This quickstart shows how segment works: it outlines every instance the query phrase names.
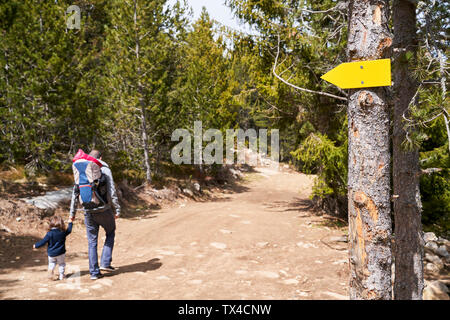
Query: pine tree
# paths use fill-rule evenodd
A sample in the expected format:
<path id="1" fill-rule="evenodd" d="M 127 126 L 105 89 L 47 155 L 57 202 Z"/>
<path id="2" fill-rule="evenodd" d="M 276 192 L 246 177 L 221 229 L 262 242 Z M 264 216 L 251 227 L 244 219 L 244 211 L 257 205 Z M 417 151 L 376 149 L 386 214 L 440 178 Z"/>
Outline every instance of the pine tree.
<path id="1" fill-rule="evenodd" d="M 110 72 L 108 83 L 111 94 L 110 104 L 116 112 L 116 116 L 113 122 L 123 131 L 119 134 L 126 137 L 134 147 L 143 151 L 146 176 L 146 181 L 151 183 L 152 179 L 151 165 L 152 151 L 156 149 L 156 144 L 150 139 L 161 132 L 159 125 L 164 126 L 164 120 L 175 117 L 175 113 L 166 114 L 167 100 L 172 80 L 171 72 L 176 67 L 173 60 L 174 38 L 178 29 L 183 26 L 182 9 L 178 3 L 173 7 L 166 7 L 166 0 L 149 1 L 137 0 L 112 1 L 110 7 L 112 25 L 109 29 L 105 47 L 105 54 Z M 125 144 L 125 150 L 132 156 L 136 153 Z M 136 139 L 141 136 L 140 143 Z M 161 118 L 165 112 L 166 116 Z"/>
<path id="2" fill-rule="evenodd" d="M 350 90 L 348 109 L 348 127 L 349 163 L 348 182 L 350 278 L 350 299 L 391 299 L 391 215 L 390 204 L 390 141 L 389 136 L 390 122 L 386 91 L 383 87 L 358 90 Z M 352 0 L 349 4 L 349 25 L 347 51 L 349 61 L 359 61 L 389 58 L 392 39 L 388 26 L 389 20 L 389 1 L 379 1 L 375 3 L 365 0 Z"/>
<path id="3" fill-rule="evenodd" d="M 419 165 L 419 151 L 417 147 L 410 150 L 405 149 L 404 144 L 407 134 L 404 128 L 404 116 L 410 117 L 409 107 L 413 102 L 419 82 L 413 77 L 413 68 L 412 63 L 417 53 L 418 42 L 417 37 L 416 6 L 413 2 L 405 0 L 396 0 L 393 4 L 394 50 L 395 54 L 394 65 L 394 98 L 393 149 L 393 179 L 395 230 L 395 271 L 394 298 L 400 300 L 421 300 L 424 283 L 423 276 L 423 244 L 421 214 L 421 205 L 419 183 L 420 174 Z"/>
<path id="4" fill-rule="evenodd" d="M 103 18 L 102 6 L 106 1 L 97 1 L 96 7 L 80 1 L 79 5 L 85 10 L 84 25 L 80 30 L 67 30 L 65 12 L 68 6 L 63 2 L 56 2 L 25 0 L 27 1 L 8 1 L 0 5 L 0 11 L 3 18 L 1 26 L 2 40 L 0 44 L 0 83 L 2 87 L 0 100 L 7 110 L 2 118 L 5 141 L 2 145 L 4 158 L 21 164 L 26 163 L 30 174 L 38 169 L 66 169 L 66 154 L 75 149 L 77 145 L 90 145 L 94 140 L 101 115 L 101 96 L 95 88 L 96 79 L 94 69 L 98 71 L 96 57 L 101 46 Z"/>

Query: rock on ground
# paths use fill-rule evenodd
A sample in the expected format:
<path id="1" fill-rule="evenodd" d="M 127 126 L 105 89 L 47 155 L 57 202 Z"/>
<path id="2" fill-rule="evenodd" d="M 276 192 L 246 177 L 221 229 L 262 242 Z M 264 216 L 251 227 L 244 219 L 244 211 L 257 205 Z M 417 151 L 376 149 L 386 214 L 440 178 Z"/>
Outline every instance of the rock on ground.
<path id="1" fill-rule="evenodd" d="M 430 282 L 426 281 L 425 283 L 426 285 L 423 292 L 423 299 L 426 300 L 450 300 L 450 298 L 448 294 L 449 290 L 445 284 L 443 282 L 439 281 L 434 281 Z"/>

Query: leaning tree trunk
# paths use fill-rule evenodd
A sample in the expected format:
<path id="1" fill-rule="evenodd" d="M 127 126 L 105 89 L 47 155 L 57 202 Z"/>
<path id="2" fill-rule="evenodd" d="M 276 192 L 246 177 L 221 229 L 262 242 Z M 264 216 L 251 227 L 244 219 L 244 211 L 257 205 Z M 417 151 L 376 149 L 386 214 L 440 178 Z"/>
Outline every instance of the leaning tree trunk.
<path id="1" fill-rule="evenodd" d="M 391 278 L 391 246 L 390 173 L 390 167 L 389 112 L 386 89 L 381 87 L 358 90 L 351 90 L 349 97 L 348 112 L 349 134 L 349 160 L 348 187 L 350 278 L 350 299 L 391 299 L 392 295 Z M 349 5 L 349 29 L 347 53 L 349 61 L 359 61 L 389 58 L 392 39 L 388 27 L 388 20 L 389 4 L 387 0 L 352 0 Z"/>
<path id="2" fill-rule="evenodd" d="M 402 148 L 402 143 L 406 137 L 403 120 L 403 115 L 408 116 L 408 107 L 417 90 L 417 83 L 411 76 L 412 68 L 411 59 L 407 59 L 407 52 L 416 54 L 417 43 L 416 32 L 416 5 L 406 0 L 395 0 L 393 6 L 394 45 L 396 57 L 394 61 L 394 115 L 393 138 L 393 177 L 394 201 L 395 231 L 395 269 L 394 298 L 398 300 L 421 300 L 424 285 L 423 272 L 423 243 L 421 219 L 421 206 L 419 184 L 419 154 L 418 150 L 407 151 Z"/>

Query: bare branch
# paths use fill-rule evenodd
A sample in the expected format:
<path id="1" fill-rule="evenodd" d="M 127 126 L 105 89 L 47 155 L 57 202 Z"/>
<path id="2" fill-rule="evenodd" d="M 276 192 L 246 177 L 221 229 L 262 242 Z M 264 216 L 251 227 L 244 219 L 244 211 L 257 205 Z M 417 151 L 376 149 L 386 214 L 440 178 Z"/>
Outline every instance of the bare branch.
<path id="1" fill-rule="evenodd" d="M 348 99 L 344 97 L 342 97 L 327 93 L 319 91 L 316 91 L 300 87 L 297 86 L 290 83 L 281 77 L 276 73 L 276 70 L 278 66 L 278 60 L 280 52 L 280 35 L 278 35 L 278 40 L 277 53 L 275 59 L 274 65 L 272 71 L 276 78 L 277 78 L 284 83 L 292 87 L 297 90 L 310 93 L 326 96 L 340 100 L 347 101 Z"/>
<path id="2" fill-rule="evenodd" d="M 437 172 L 440 172 L 444 169 L 440 168 L 430 168 L 426 169 L 422 169 L 421 171 L 421 174 L 425 174 L 429 175 Z"/>
<path id="3" fill-rule="evenodd" d="M 449 142 L 449 153 L 450 151 L 450 134 L 449 121 L 447 115 L 443 114 L 445 115 L 443 115 L 446 128 L 447 132 L 447 134 Z"/>

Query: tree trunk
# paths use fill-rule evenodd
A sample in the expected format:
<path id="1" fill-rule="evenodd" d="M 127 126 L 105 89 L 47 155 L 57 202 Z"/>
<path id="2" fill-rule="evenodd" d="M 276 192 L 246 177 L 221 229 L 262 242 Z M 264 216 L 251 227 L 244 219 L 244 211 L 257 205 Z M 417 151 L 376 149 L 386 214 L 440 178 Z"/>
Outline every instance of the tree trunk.
<path id="1" fill-rule="evenodd" d="M 349 162 L 348 183 L 350 294 L 350 299 L 392 299 L 391 277 L 391 236 L 392 232 L 390 202 L 390 167 L 389 112 L 386 89 L 382 87 L 350 91 L 348 109 L 349 137 Z M 359 61 L 389 58 L 391 50 L 392 39 L 388 27 L 388 20 L 389 4 L 387 0 L 370 1 L 366 0 L 352 0 L 349 5 L 349 29 L 347 53 L 349 61 Z"/>
<path id="2" fill-rule="evenodd" d="M 395 300 L 421 300 L 424 285 L 423 272 L 423 243 L 421 219 L 421 206 L 419 184 L 419 150 L 408 151 L 401 147 L 406 135 L 404 128 L 403 115 L 408 116 L 408 107 L 417 90 L 418 85 L 411 75 L 412 69 L 410 65 L 411 59 L 406 59 L 406 53 L 411 52 L 415 56 L 417 48 L 416 29 L 416 5 L 406 0 L 394 0 L 393 9 L 394 41 L 394 49 L 397 55 L 394 61 L 394 115 L 393 138 L 393 176 L 395 231 L 395 271 L 394 294 Z"/>
<path id="3" fill-rule="evenodd" d="M 145 107 L 141 105 L 141 115 L 142 131 L 142 135 L 144 154 L 144 158 L 146 169 L 146 180 L 149 184 L 150 183 L 152 182 L 151 171 L 149 153 L 148 140 L 147 131 L 146 118 L 145 111 Z"/>
<path id="4" fill-rule="evenodd" d="M 141 113 L 142 136 L 144 153 L 144 158 L 146 169 L 146 179 L 147 183 L 152 183 L 150 162 L 148 141 L 146 115 L 145 111 L 144 88 L 142 85 L 141 80 L 140 55 L 140 39 L 138 34 L 137 17 L 137 0 L 134 0 L 134 15 L 135 37 L 136 45 L 135 50 L 137 65 L 137 75 L 138 79 L 137 88 L 139 96 L 139 102 Z"/>
<path id="5" fill-rule="evenodd" d="M 445 72 L 446 66 L 446 57 L 442 51 L 438 48 L 435 47 L 438 53 L 439 62 L 440 66 L 441 86 L 442 101 L 446 101 L 446 76 Z M 447 116 L 448 114 L 445 110 L 443 105 L 443 115 L 444 121 L 446 128 L 447 134 L 447 138 L 449 143 L 448 147 L 450 153 L 450 133 L 449 120 Z"/>

